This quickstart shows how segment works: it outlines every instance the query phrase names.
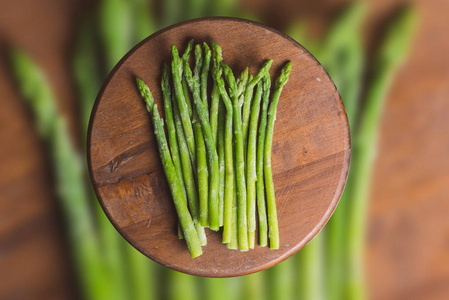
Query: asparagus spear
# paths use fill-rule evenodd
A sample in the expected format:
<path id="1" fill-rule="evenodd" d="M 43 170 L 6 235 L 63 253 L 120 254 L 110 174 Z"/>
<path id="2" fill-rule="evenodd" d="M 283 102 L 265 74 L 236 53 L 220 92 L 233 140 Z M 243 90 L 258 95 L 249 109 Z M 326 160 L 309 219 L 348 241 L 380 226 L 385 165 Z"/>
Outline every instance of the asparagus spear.
<path id="1" fill-rule="evenodd" d="M 246 210 L 247 204 L 245 174 L 244 149 L 241 118 L 241 110 L 238 102 L 237 87 L 236 81 L 231 69 L 226 64 L 222 63 L 222 67 L 229 86 L 230 97 L 232 98 L 233 104 L 233 113 L 235 145 L 235 173 L 236 183 L 238 214 L 238 237 L 239 249 L 242 251 L 248 251 L 248 239 L 247 214 Z M 223 92 L 221 97 L 224 97 Z"/>
<path id="2" fill-rule="evenodd" d="M 189 205 L 189 207 L 194 219 L 195 225 L 201 244 L 202 245 L 206 245 L 207 241 L 205 232 L 204 227 L 201 226 L 200 218 L 199 205 L 199 200 L 197 189 L 194 178 L 194 171 L 191 164 L 188 146 L 185 138 L 179 111 L 177 104 L 172 95 L 174 118 L 179 149 L 180 154 L 183 173 Z"/>
<path id="3" fill-rule="evenodd" d="M 224 226 L 225 210 L 225 166 L 226 162 L 225 157 L 225 114 L 226 112 L 224 103 L 220 103 L 220 90 L 218 86 L 217 80 L 214 79 L 211 95 L 210 120 L 211 128 L 214 140 L 218 148 L 219 166 L 219 176 L 220 180 L 219 191 L 219 218 L 220 226 Z M 212 50 L 213 54 L 212 67 L 212 77 L 215 78 L 215 76 L 221 77 L 221 70 L 222 54 L 220 46 L 216 43 L 212 41 Z M 232 116 L 231 118 L 231 129 L 232 127 Z M 227 240 L 223 238 L 223 243 Z M 217 116 L 220 112 L 220 117 Z"/>
<path id="4" fill-rule="evenodd" d="M 265 199 L 264 177 L 263 173 L 264 173 L 263 165 L 265 146 L 266 129 L 269 98 L 271 86 L 271 81 L 268 73 L 263 79 L 263 99 L 261 115 L 258 136 L 256 173 L 257 171 L 257 205 L 258 211 L 259 233 L 259 244 L 263 247 L 267 246 L 268 240 L 268 229 L 266 208 Z"/>
<path id="5" fill-rule="evenodd" d="M 196 148 L 197 164 L 196 166 L 198 182 L 198 189 L 200 208 L 200 218 L 202 226 L 210 226 L 209 215 L 209 196 L 208 198 L 209 190 L 208 188 L 209 184 L 209 174 L 207 164 L 207 159 L 206 148 L 203 136 L 200 122 L 196 111 L 193 112 L 194 118 L 194 131 L 196 143 Z"/>
<path id="6" fill-rule="evenodd" d="M 217 71 L 214 74 L 214 79 L 220 92 L 221 96 L 226 107 L 226 121 L 224 142 L 225 148 L 225 181 L 224 204 L 224 220 L 223 239 L 223 243 L 231 243 L 232 223 L 232 209 L 234 201 L 234 173 L 233 150 L 233 108 L 231 100 L 226 90 L 224 82 L 221 76 L 221 72 Z"/>
<path id="7" fill-rule="evenodd" d="M 185 187 L 181 162 L 177 140 L 171 104 L 171 89 L 169 81 L 169 67 L 165 64 L 164 64 L 162 76 L 161 87 L 163 98 L 164 105 L 165 123 L 167 124 L 167 128 L 170 151 L 172 158 L 173 164 L 175 168 L 184 196 L 187 199 L 186 187 Z M 196 213 L 192 213 L 193 216 Z"/>
<path id="8" fill-rule="evenodd" d="M 363 268 L 364 239 L 366 225 L 365 220 L 369 187 L 375 155 L 380 119 L 387 94 L 393 82 L 393 77 L 404 61 L 411 44 L 415 31 L 417 19 L 417 12 L 410 7 L 405 7 L 391 25 L 381 45 L 375 64 L 374 76 L 367 92 L 366 103 L 358 129 L 355 133 L 353 145 L 351 173 L 347 183 L 348 191 L 351 198 L 351 205 L 348 214 L 348 249 L 347 253 L 349 273 L 346 299 L 363 299 L 365 295 Z"/>
<path id="9" fill-rule="evenodd" d="M 174 44 L 172 47 L 172 72 L 174 87 L 175 94 L 178 105 L 185 135 L 189 148 L 192 164 L 196 166 L 195 142 L 193 130 L 187 103 L 187 99 L 185 99 L 184 92 L 182 87 L 181 78 L 183 67 L 182 63 L 179 57 L 178 50 Z M 186 64 L 184 61 L 184 65 Z"/>
<path id="10" fill-rule="evenodd" d="M 210 125 L 208 118 L 208 114 L 203 102 L 201 99 L 199 90 L 198 83 L 193 77 L 189 64 L 185 61 L 184 66 L 184 71 L 187 82 L 192 93 L 194 104 L 200 120 L 204 136 L 207 152 L 209 172 L 209 214 L 210 228 L 215 231 L 219 230 L 218 196 L 219 180 L 219 174 L 218 157 Z"/>
<path id="11" fill-rule="evenodd" d="M 210 119 L 212 133 L 214 137 L 215 142 L 217 138 L 218 118 L 218 114 L 220 95 L 220 91 L 218 86 L 216 80 L 214 80 L 213 85 L 211 96 Z M 222 52 L 221 48 L 217 43 L 213 41 L 212 44 L 213 57 L 212 64 L 212 73 L 214 77 L 218 71 L 220 74 L 217 76 L 221 76 L 221 72 Z"/>
<path id="12" fill-rule="evenodd" d="M 212 54 L 210 49 L 207 43 L 203 43 L 204 60 L 203 60 L 201 72 L 200 88 L 201 94 L 201 99 L 202 99 L 208 115 L 209 116 L 208 100 L 207 91 L 207 85 L 209 70 L 210 69 L 211 57 Z M 214 141 L 216 144 L 216 135 L 212 132 L 214 137 Z"/>
<path id="13" fill-rule="evenodd" d="M 78 85 L 81 110 L 81 126 L 83 134 L 83 143 L 87 138 L 87 131 L 90 114 L 98 91 L 100 87 L 98 67 L 95 44 L 96 38 L 95 31 L 92 30 L 91 25 L 87 16 L 81 24 L 78 42 L 75 49 L 74 60 L 74 75 Z M 114 298 L 121 299 L 124 297 L 128 297 L 131 291 L 127 279 L 127 268 L 123 253 L 125 248 L 130 250 L 130 252 L 137 251 L 124 240 L 112 225 L 99 204 L 92 188 L 90 188 L 90 200 L 94 202 L 95 216 L 98 226 L 99 235 L 103 252 L 103 256 L 108 269 L 108 274 L 110 282 L 115 286 L 114 291 Z M 128 258 L 133 259 L 134 254 L 130 254 Z"/>
<path id="14" fill-rule="evenodd" d="M 274 60 L 270 59 L 263 64 L 261 68 L 251 81 L 249 81 L 246 87 L 244 95 L 244 101 L 242 111 L 242 127 L 244 147 L 245 152 L 247 148 L 247 144 L 248 130 L 251 105 L 254 88 L 266 73 L 268 73 Z"/>
<path id="15" fill-rule="evenodd" d="M 262 81 L 259 81 L 256 88 L 256 91 L 252 105 L 251 112 L 251 116 L 249 129 L 249 133 L 247 157 L 246 173 L 247 187 L 247 200 L 248 205 L 247 209 L 249 248 L 254 248 L 255 241 L 256 219 L 256 182 L 257 178 L 256 173 L 256 149 L 257 127 L 259 118 L 260 104 L 262 97 Z"/>
<path id="16" fill-rule="evenodd" d="M 58 115 L 55 100 L 48 83 L 39 68 L 28 55 L 17 49 L 13 49 L 10 54 L 10 59 L 12 70 L 24 99 L 32 110 L 39 135 L 48 143 L 53 163 L 57 191 L 68 226 L 68 234 L 79 280 L 83 289 L 84 294 L 87 299 L 110 299 L 115 297 L 108 287 L 108 277 L 97 238 L 88 201 L 88 194 L 83 175 L 84 166 L 69 137 L 64 118 Z"/>
<path id="17" fill-rule="evenodd" d="M 193 48 L 194 41 L 195 40 L 191 39 L 188 44 L 184 53 L 182 57 L 182 63 L 180 67 L 180 77 L 182 77 L 182 88 L 188 111 L 190 119 L 191 118 L 193 117 L 190 97 L 189 90 L 186 79 L 185 78 L 182 74 L 183 70 L 182 70 L 184 63 L 188 62 L 190 58 L 190 54 Z M 194 163 L 193 160 L 192 163 Z"/>
<path id="18" fill-rule="evenodd" d="M 362 2 L 356 2 L 349 7 L 337 20 L 328 34 L 323 46 L 322 51 L 318 51 L 319 58 L 335 83 L 341 95 L 344 102 L 351 130 L 355 129 L 356 116 L 363 79 L 362 73 L 364 68 L 364 62 L 362 42 L 360 38 L 360 29 L 366 17 L 366 5 Z M 347 262 L 345 258 L 345 248 L 342 243 L 345 239 L 348 206 L 352 204 L 348 200 L 347 189 L 343 195 L 337 208 L 325 229 L 326 247 L 325 256 L 326 254 L 326 299 L 336 300 L 345 299 L 344 294 L 345 270 L 347 270 Z M 321 238 L 321 234 L 316 238 Z M 317 265 L 319 259 L 315 256 L 317 260 Z"/>
<path id="19" fill-rule="evenodd" d="M 248 67 L 244 69 L 244 70 L 236 80 L 237 87 L 238 103 L 241 108 L 244 102 L 244 97 L 245 91 L 249 81 L 250 83 L 253 78 L 249 73 L 249 69 Z"/>
<path id="20" fill-rule="evenodd" d="M 288 62 L 281 71 L 281 74 L 275 84 L 275 88 L 268 113 L 268 119 L 267 124 L 265 145 L 264 162 L 264 166 L 265 184 L 267 196 L 267 201 L 268 219 L 269 229 L 270 249 L 279 249 L 279 233 L 274 187 L 271 164 L 271 151 L 273 138 L 274 126 L 278 101 L 283 88 L 287 82 L 292 67 L 292 63 Z"/>
<path id="21" fill-rule="evenodd" d="M 143 100 L 145 101 L 146 107 L 151 116 L 153 122 L 154 130 L 162 163 L 173 199 L 178 216 L 184 235 L 188 247 L 192 258 L 199 257 L 202 253 L 201 244 L 197 234 L 193 220 L 187 207 L 187 203 L 173 163 L 163 127 L 163 122 L 158 113 L 157 106 L 154 102 L 153 98 L 149 89 L 142 80 L 137 79 L 137 85 Z"/>
<path id="22" fill-rule="evenodd" d="M 181 155 L 178 147 L 177 136 L 171 102 L 171 89 L 169 81 L 169 73 L 170 71 L 168 66 L 164 64 L 161 85 L 163 94 L 165 118 L 167 126 L 171 156 L 181 185 L 184 193 L 184 196 L 188 201 L 189 206 L 201 244 L 202 245 L 206 244 L 204 229 L 200 226 L 198 216 L 199 214 L 198 209 L 198 199 L 193 178 L 192 170 L 188 153 L 188 149 L 182 149 L 187 151 L 183 154 L 187 156 L 187 162 L 181 163 Z M 184 180 L 184 174 L 188 174 L 186 180 Z M 183 168 L 187 168 L 184 173 Z"/>
<path id="23" fill-rule="evenodd" d="M 223 243 L 231 243 L 232 221 L 232 210 L 234 199 L 234 172 L 233 149 L 233 109 L 232 102 L 226 90 L 224 81 L 221 76 L 222 74 L 222 68 L 218 65 L 221 61 L 221 47 L 216 43 L 212 41 L 212 46 L 214 53 L 214 70 L 213 72 L 214 84 L 220 94 L 226 109 L 226 120 L 224 137 L 225 157 L 225 188 L 223 200 L 224 202 L 224 218 L 223 223 L 224 227 L 223 232 Z"/>
<path id="24" fill-rule="evenodd" d="M 200 208 L 200 215 L 201 225 L 206 226 L 210 226 L 209 215 L 209 172 L 207 164 L 207 160 L 206 147 L 204 141 L 201 125 L 197 112 L 193 111 L 194 130 L 196 146 L 197 171 L 198 181 L 198 185 Z M 201 45 L 196 45 L 195 50 L 195 65 L 193 79 L 197 84 L 198 90 L 194 93 L 200 93 L 200 97 L 202 96 L 200 86 L 202 65 L 203 65 Z M 187 84 L 187 78 L 184 76 L 183 79 Z M 184 60 L 184 64 L 188 64 L 188 60 Z M 201 98 L 202 102 L 205 98 Z"/>
<path id="25" fill-rule="evenodd" d="M 358 110 L 358 102 L 360 94 L 362 77 L 362 72 L 364 65 L 363 49 L 360 37 L 360 30 L 366 17 L 367 11 L 367 4 L 364 2 L 356 2 L 349 7 L 338 20 L 334 23 L 323 44 L 322 50 L 317 52 L 317 57 L 329 73 L 337 87 L 343 99 L 350 124 L 350 128 L 354 128 L 356 120 L 356 114 Z"/>
<path id="26" fill-rule="evenodd" d="M 235 188 L 233 190 L 232 206 L 231 210 L 230 233 L 230 241 L 226 245 L 228 249 L 232 249 L 237 250 L 239 249 L 238 239 L 238 200 L 237 189 Z M 236 187 L 237 187 L 236 176 L 234 176 L 234 187 Z M 235 158 L 235 148 L 234 146 L 233 155 Z M 235 142 L 234 145 L 235 147 Z"/>
<path id="27" fill-rule="evenodd" d="M 224 104 L 220 102 L 219 109 L 219 122 L 217 143 L 217 147 L 219 162 L 219 219 L 220 227 L 224 226 L 224 207 L 225 185 L 225 163 L 226 165 L 225 156 L 225 118 L 226 110 Z"/>

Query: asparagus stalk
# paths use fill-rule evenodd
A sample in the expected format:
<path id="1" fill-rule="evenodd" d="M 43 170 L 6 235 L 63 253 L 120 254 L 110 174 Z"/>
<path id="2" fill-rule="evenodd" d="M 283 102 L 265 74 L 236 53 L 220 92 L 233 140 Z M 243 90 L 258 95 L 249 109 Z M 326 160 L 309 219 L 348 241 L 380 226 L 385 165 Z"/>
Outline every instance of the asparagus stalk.
<path id="1" fill-rule="evenodd" d="M 183 173 L 177 140 L 172 109 L 171 104 L 171 89 L 169 81 L 169 67 L 165 64 L 164 64 L 162 76 L 161 87 L 163 98 L 164 106 L 165 122 L 167 125 L 168 138 L 173 164 L 175 168 L 181 188 L 184 194 L 184 196 L 187 200 L 187 195 L 183 177 Z M 193 212 L 192 215 L 196 215 Z"/>
<path id="2" fill-rule="evenodd" d="M 201 72 L 200 88 L 201 94 L 201 99 L 202 99 L 208 115 L 209 116 L 208 100 L 207 91 L 207 84 L 212 54 L 210 49 L 207 43 L 203 43 L 204 60 L 203 60 Z M 216 142 L 216 133 L 212 132 L 213 134 L 215 144 Z"/>
<path id="3" fill-rule="evenodd" d="M 182 63 L 180 67 L 180 75 L 182 78 L 182 88 L 186 102 L 187 107 L 190 119 L 191 118 L 193 117 L 190 97 L 189 90 L 187 83 L 187 82 L 184 76 L 182 76 L 182 70 L 184 63 L 188 62 L 190 58 L 190 54 L 193 48 L 194 40 L 190 40 L 182 57 Z"/>
<path id="4" fill-rule="evenodd" d="M 219 181 L 220 179 L 219 188 L 219 217 L 220 227 L 224 226 L 224 213 L 225 207 L 224 203 L 225 193 L 225 184 L 226 180 L 225 171 L 226 167 L 225 152 L 225 118 L 226 110 L 224 104 L 220 102 L 219 111 L 220 115 L 219 116 L 218 139 L 217 143 L 219 163 Z M 224 237 L 222 242 L 226 243 L 225 242 Z"/>
<path id="5" fill-rule="evenodd" d="M 265 144 L 266 131 L 267 117 L 268 106 L 271 86 L 271 81 L 268 73 L 263 80 L 263 92 L 262 99 L 263 97 L 261 115 L 259 128 L 257 146 L 257 161 L 256 163 L 257 183 L 256 187 L 257 191 L 257 205 L 258 211 L 259 233 L 259 245 L 263 247 L 267 246 L 268 242 L 268 229 L 265 197 L 264 174 L 263 162 L 264 158 Z"/>
<path id="6" fill-rule="evenodd" d="M 362 42 L 360 38 L 360 29 L 366 17 L 367 8 L 365 4 L 361 2 L 357 2 L 349 7 L 349 9 L 336 21 L 324 42 L 323 50 L 319 52 L 319 58 L 330 75 L 333 79 L 341 95 L 344 102 L 349 121 L 350 128 L 354 130 L 358 105 L 363 78 L 362 74 L 364 67 L 364 62 Z M 340 203 L 325 229 L 326 241 L 326 283 L 327 299 L 335 299 L 333 300 L 345 299 L 344 295 L 345 269 L 347 269 L 347 262 L 345 258 L 345 248 L 343 244 L 345 237 L 347 218 L 347 212 L 350 204 L 347 191 L 346 189 L 340 201 Z"/>
<path id="7" fill-rule="evenodd" d="M 206 226 L 210 226 L 209 215 L 209 176 L 209 172 L 207 164 L 207 160 L 206 147 L 204 141 L 201 125 L 197 112 L 194 110 L 193 115 L 195 140 L 196 142 L 196 147 L 197 169 L 200 206 L 200 215 L 201 225 Z M 198 90 L 194 92 L 201 93 L 200 84 L 202 67 L 203 63 L 202 56 L 202 50 L 200 45 L 196 45 L 195 50 L 195 65 L 193 79 L 197 84 Z M 186 77 L 184 75 L 183 81 L 187 83 Z M 184 64 L 188 64 L 188 60 L 184 60 Z M 205 98 L 201 98 L 202 102 Z"/>
<path id="8" fill-rule="evenodd" d="M 247 215 L 247 204 L 245 174 L 244 147 L 242 131 L 241 110 L 238 102 L 237 87 L 236 81 L 231 69 L 226 64 L 222 63 L 222 67 L 229 86 L 230 97 L 232 98 L 233 106 L 234 135 L 235 141 L 235 173 L 237 197 L 238 227 L 238 237 L 239 249 L 242 251 L 248 251 L 248 238 Z M 221 97 L 224 97 L 223 93 Z"/>
<path id="9" fill-rule="evenodd" d="M 279 232 L 274 187 L 271 164 L 271 153 L 275 120 L 278 101 L 283 88 L 287 82 L 292 67 L 292 63 L 288 62 L 281 71 L 281 74 L 275 84 L 275 88 L 268 113 L 268 117 L 265 142 L 264 165 L 265 185 L 267 197 L 267 205 L 269 229 L 270 249 L 279 249 Z"/>
<path id="10" fill-rule="evenodd" d="M 183 126 L 185 136 L 189 147 L 189 151 L 191 158 L 192 164 L 196 166 L 195 142 L 193 130 L 187 103 L 187 99 L 185 99 L 184 92 L 182 87 L 181 78 L 183 67 L 182 63 L 179 57 L 178 50 L 174 44 L 172 47 L 172 73 L 174 85 L 174 89 L 177 102 Z M 186 65 L 185 61 L 183 65 Z"/>
<path id="11" fill-rule="evenodd" d="M 238 236 L 238 200 L 237 189 L 235 188 L 233 190 L 233 198 L 232 203 L 231 218 L 230 241 L 226 245 L 228 249 L 232 249 L 237 250 L 239 249 Z M 234 187 L 236 187 L 237 187 L 236 176 L 234 176 Z M 233 155 L 235 158 L 235 148 L 234 146 Z"/>
<path id="12" fill-rule="evenodd" d="M 241 108 L 244 102 L 244 97 L 245 91 L 249 82 L 253 79 L 252 75 L 249 74 L 249 69 L 248 67 L 244 69 L 244 70 L 236 80 L 237 87 L 238 103 Z"/>
<path id="13" fill-rule="evenodd" d="M 154 102 L 153 98 L 149 89 L 142 80 L 137 79 L 137 85 L 142 98 L 146 102 L 146 107 L 151 116 L 153 122 L 154 130 L 162 163 L 173 199 L 178 216 L 184 235 L 188 247 L 192 258 L 199 257 L 202 253 L 201 244 L 197 234 L 193 220 L 187 207 L 187 202 L 184 196 L 171 156 L 163 127 L 163 122 L 158 113 L 157 106 Z"/>
<path id="14" fill-rule="evenodd" d="M 249 134 L 247 156 L 247 164 L 246 168 L 247 174 L 246 181 L 247 179 L 247 197 L 248 205 L 247 209 L 249 248 L 254 248 L 255 241 L 256 219 L 256 182 L 257 178 L 256 171 L 256 148 L 257 128 L 260 110 L 260 104 L 262 97 L 262 80 L 257 85 L 256 91 L 252 105 L 251 112 L 251 116 L 249 130 Z"/>
<path id="15" fill-rule="evenodd" d="M 12 70 L 24 99 L 32 110 L 39 135 L 48 143 L 52 155 L 57 191 L 66 220 L 68 224 L 69 236 L 73 257 L 79 280 L 83 289 L 84 295 L 87 299 L 110 299 L 115 296 L 108 287 L 108 277 L 99 245 L 88 202 L 88 194 L 83 175 L 84 165 L 81 161 L 79 154 L 75 149 L 69 137 L 64 118 L 58 115 L 56 107 L 56 101 L 44 76 L 39 68 L 28 55 L 16 49 L 10 53 L 10 59 Z"/>
<path id="16" fill-rule="evenodd" d="M 225 148 L 225 181 L 224 204 L 224 220 L 223 239 L 223 243 L 231 243 L 232 231 L 232 221 L 234 198 L 234 175 L 233 142 L 233 108 L 231 100 L 226 90 L 224 82 L 220 75 L 221 71 L 216 71 L 214 74 L 214 79 L 218 87 L 226 109 L 226 121 L 224 142 Z"/>
<path id="17" fill-rule="evenodd" d="M 185 138 L 179 111 L 177 104 L 174 100 L 172 95 L 174 118 L 179 149 L 183 173 L 189 205 L 190 210 L 193 215 L 194 220 L 196 229 L 201 243 L 201 245 L 206 245 L 207 241 L 205 232 L 204 227 L 201 226 L 200 218 L 199 205 L 199 200 L 197 189 L 194 178 L 194 171 L 191 164 L 188 146 Z"/>
<path id="18" fill-rule="evenodd" d="M 78 85 L 81 110 L 81 126 L 83 134 L 83 143 L 87 138 L 87 131 L 91 110 L 100 86 L 99 79 L 98 64 L 96 60 L 95 38 L 95 33 L 91 28 L 89 20 L 86 17 L 81 24 L 78 41 L 74 56 L 74 75 Z M 103 251 L 103 255 L 108 271 L 108 275 L 115 288 L 114 296 L 118 299 L 125 297 L 130 293 L 127 277 L 126 264 L 123 255 L 124 246 L 132 248 L 119 234 L 109 221 L 99 204 L 92 188 L 90 190 L 91 201 L 94 201 L 96 216 L 101 244 Z"/>
<path id="19" fill-rule="evenodd" d="M 184 64 L 184 71 L 186 80 L 193 95 L 194 104 L 200 120 L 206 146 L 208 160 L 209 174 L 209 214 L 210 228 L 215 231 L 219 230 L 218 196 L 219 182 L 219 174 L 218 157 L 208 117 L 208 113 L 200 96 L 198 81 L 194 79 L 189 65 L 186 61 Z"/>
<path id="20" fill-rule="evenodd" d="M 226 111 L 224 103 L 220 103 L 220 90 L 218 86 L 217 80 L 214 79 L 211 95 L 210 120 L 212 133 L 216 144 L 218 148 L 219 164 L 219 175 L 220 179 L 219 192 L 219 218 L 220 226 L 224 226 L 225 210 L 225 180 L 226 175 L 225 142 L 225 125 L 226 119 L 225 117 Z M 221 77 L 222 72 L 221 68 L 222 54 L 220 46 L 216 43 L 212 42 L 213 59 L 212 62 L 212 77 L 215 78 L 215 76 Z M 231 136 L 232 134 L 232 116 L 231 118 Z M 223 242 L 226 243 L 228 239 L 223 238 Z"/>
<path id="21" fill-rule="evenodd" d="M 366 17 L 367 11 L 367 4 L 364 2 L 356 2 L 349 7 L 335 23 L 328 34 L 321 51 L 317 51 L 317 56 L 332 78 L 342 96 L 350 124 L 350 128 L 354 128 L 358 107 L 364 62 L 362 42 L 360 38 L 360 30 Z"/>
<path id="22" fill-rule="evenodd" d="M 232 229 L 232 209 L 234 201 L 234 170 L 233 147 L 233 107 L 232 102 L 226 90 L 224 81 L 221 76 L 223 71 L 219 65 L 221 61 L 221 47 L 216 43 L 212 41 L 212 45 L 214 53 L 214 68 L 213 72 L 214 84 L 220 94 L 226 109 L 226 121 L 224 132 L 224 145 L 225 149 L 224 153 L 225 159 L 225 188 L 223 200 L 224 202 L 223 225 L 224 227 L 223 232 L 223 243 L 231 243 Z"/>
<path id="23" fill-rule="evenodd" d="M 248 131 L 251 103 L 253 97 L 254 88 L 266 73 L 268 73 L 274 60 L 270 59 L 263 64 L 261 68 L 251 81 L 249 81 L 246 87 L 244 94 L 244 101 L 242 111 L 242 128 L 244 145 L 244 149 L 247 150 L 247 143 Z"/>
<path id="24" fill-rule="evenodd" d="M 220 100 L 220 91 L 218 86 L 216 80 L 214 80 L 213 85 L 211 96 L 210 118 L 211 130 L 216 142 L 217 137 L 218 121 L 218 112 Z M 213 76 L 218 72 L 220 78 L 221 74 L 222 51 L 220 46 L 216 42 L 212 42 L 213 59 L 212 62 L 212 72 Z"/>
<path id="25" fill-rule="evenodd" d="M 194 131 L 196 143 L 196 147 L 197 165 L 196 165 L 198 181 L 198 189 L 200 208 L 200 218 L 202 226 L 210 226 L 209 215 L 209 199 L 208 195 L 209 191 L 208 187 L 209 185 L 209 174 L 207 164 L 207 159 L 206 148 L 203 136 L 200 122 L 196 111 L 194 111 Z"/>
<path id="26" fill-rule="evenodd" d="M 358 129 L 355 133 L 353 147 L 352 170 L 347 184 L 351 199 L 351 205 L 348 214 L 348 249 L 347 253 L 349 270 L 346 299 L 365 299 L 363 268 L 364 239 L 366 226 L 366 218 L 369 188 L 376 148 L 380 120 L 387 94 L 393 82 L 393 77 L 404 62 L 415 32 L 417 17 L 416 11 L 409 7 L 405 7 L 391 25 L 382 43 L 376 60 L 373 79 L 367 93 L 365 106 Z"/>
<path id="27" fill-rule="evenodd" d="M 198 199 L 194 182 L 193 181 L 193 174 L 191 174 L 191 168 L 188 153 L 188 148 L 185 154 L 187 157 L 188 161 L 182 164 L 181 160 L 181 156 L 178 145 L 176 128 L 174 123 L 174 119 L 171 101 L 171 89 L 169 81 L 169 73 L 170 71 L 168 66 L 164 64 L 161 85 L 163 94 L 165 118 L 167 126 L 171 156 L 181 185 L 184 193 L 184 196 L 188 201 L 189 206 L 201 244 L 202 246 L 206 244 L 204 229 L 200 226 L 198 216 Z M 184 179 L 184 174 L 187 174 L 188 178 Z M 183 167 L 188 169 L 183 173 Z M 182 235 L 182 230 L 180 232 Z"/>

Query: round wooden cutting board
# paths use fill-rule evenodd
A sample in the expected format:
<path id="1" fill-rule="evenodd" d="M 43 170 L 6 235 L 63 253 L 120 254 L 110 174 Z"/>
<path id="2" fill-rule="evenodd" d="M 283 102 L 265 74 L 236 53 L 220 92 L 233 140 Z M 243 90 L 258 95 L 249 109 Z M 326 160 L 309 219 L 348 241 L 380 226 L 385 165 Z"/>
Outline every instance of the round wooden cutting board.
<path id="1" fill-rule="evenodd" d="M 105 212 L 113 224 L 126 240 L 148 257 L 170 268 L 197 276 L 224 277 L 244 275 L 268 268 L 286 259 L 302 248 L 321 230 L 332 214 L 341 196 L 348 173 L 350 157 L 350 134 L 345 110 L 335 86 L 324 69 L 313 56 L 298 43 L 279 32 L 259 24 L 245 20 L 230 18 L 203 18 L 176 24 L 150 36 L 135 47 L 120 61 L 107 78 L 98 96 L 91 118 L 88 141 L 88 158 L 91 177 L 98 198 Z M 280 234 L 280 249 L 274 250 L 257 245 L 247 253 L 228 249 L 221 242 L 222 234 L 207 230 L 208 243 L 203 248 L 203 255 L 192 260 L 184 240 L 178 240 L 176 214 L 159 156 L 150 117 L 136 87 L 135 81 L 136 77 L 143 79 L 151 89 L 161 114 L 163 115 L 162 95 L 160 85 L 163 64 L 171 61 L 171 45 L 175 44 L 182 53 L 191 38 L 198 42 L 217 42 L 222 46 L 224 62 L 231 66 L 237 76 L 248 66 L 251 74 L 255 74 L 265 60 L 274 58 L 270 76 L 274 82 L 283 66 L 289 59 L 293 65 L 290 79 L 283 90 L 279 102 L 273 140 L 272 161 Z"/>

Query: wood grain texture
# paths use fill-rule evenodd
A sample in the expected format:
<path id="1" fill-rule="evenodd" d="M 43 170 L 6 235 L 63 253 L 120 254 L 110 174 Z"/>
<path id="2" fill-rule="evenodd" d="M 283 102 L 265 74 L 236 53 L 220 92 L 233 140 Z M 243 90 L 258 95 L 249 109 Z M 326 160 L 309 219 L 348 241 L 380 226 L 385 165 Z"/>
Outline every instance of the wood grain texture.
<path id="1" fill-rule="evenodd" d="M 92 179 L 100 202 L 112 223 L 127 240 L 148 257 L 168 267 L 190 274 L 212 277 L 227 277 L 247 274 L 267 268 L 291 256 L 311 240 L 326 223 L 338 202 L 347 177 L 350 157 L 350 136 L 345 110 L 334 85 L 321 65 L 301 46 L 284 35 L 261 25 L 240 19 L 220 18 L 205 18 L 178 24 L 153 35 L 132 49 L 112 71 L 99 94 L 91 119 L 88 156 Z M 208 231 L 208 243 L 202 256 L 191 260 L 184 240 L 177 239 L 175 211 L 160 161 L 149 116 L 135 86 L 135 77 L 143 79 L 149 86 L 160 109 L 162 108 L 160 84 L 162 65 L 170 62 L 170 45 L 175 44 L 182 50 L 191 37 L 199 42 L 216 40 L 223 48 L 224 61 L 238 74 L 248 65 L 253 75 L 266 59 L 273 58 L 272 78 L 277 77 L 282 66 L 290 59 L 293 64 L 292 72 L 279 102 L 273 145 L 273 170 L 277 203 L 281 245 L 279 250 L 258 247 L 246 253 L 228 249 L 220 242 L 221 234 Z"/>

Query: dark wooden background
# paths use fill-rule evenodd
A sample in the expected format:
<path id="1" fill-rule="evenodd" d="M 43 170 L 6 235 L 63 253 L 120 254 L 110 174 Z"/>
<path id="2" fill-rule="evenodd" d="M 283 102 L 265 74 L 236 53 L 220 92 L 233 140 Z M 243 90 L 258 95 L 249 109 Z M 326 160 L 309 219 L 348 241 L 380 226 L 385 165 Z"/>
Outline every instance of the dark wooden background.
<path id="1" fill-rule="evenodd" d="M 374 299 L 449 299 L 449 293 L 449 75 L 449 23 L 447 19 L 449 0 L 415 0 L 421 15 L 420 28 L 408 62 L 398 75 L 388 99 L 382 124 L 380 145 L 371 195 L 369 222 L 367 261 L 370 296 Z M 38 138 L 29 112 L 20 97 L 9 75 L 4 49 L 5 45 L 17 45 L 29 51 L 46 71 L 58 97 L 60 107 L 70 118 L 72 129 L 76 133 L 76 95 L 70 68 L 71 49 L 77 20 L 81 12 L 94 5 L 88 1 L 60 0 L 0 0 L 0 236 L 0 299 L 76 299 L 76 291 L 71 282 L 73 278 L 69 263 L 59 212 L 51 183 L 49 161 L 43 144 Z M 300 16 L 312 21 L 316 34 L 322 32 L 331 17 L 338 13 L 346 1 L 244 0 L 241 5 L 256 12 L 270 25 L 283 30 L 295 16 Z M 373 48 L 385 22 L 403 0 L 372 0 L 366 31 L 368 49 Z"/>

